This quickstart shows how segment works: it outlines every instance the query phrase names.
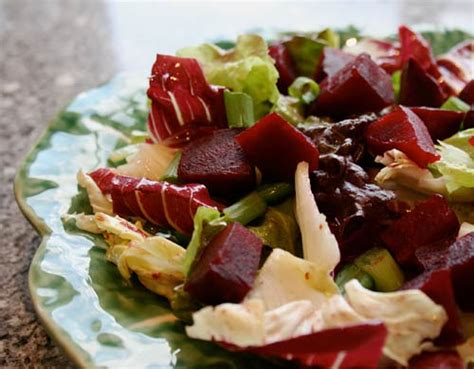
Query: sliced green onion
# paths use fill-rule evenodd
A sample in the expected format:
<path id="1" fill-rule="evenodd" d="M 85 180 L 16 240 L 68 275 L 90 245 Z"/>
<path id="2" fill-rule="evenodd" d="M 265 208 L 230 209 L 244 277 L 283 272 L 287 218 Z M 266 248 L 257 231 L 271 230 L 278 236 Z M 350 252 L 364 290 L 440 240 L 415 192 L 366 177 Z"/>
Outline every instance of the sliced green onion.
<path id="1" fill-rule="evenodd" d="M 401 81 L 401 72 L 402 71 L 398 70 L 393 73 L 391 78 L 392 82 L 392 85 L 395 97 L 395 100 L 398 101 L 399 97 Z"/>
<path id="2" fill-rule="evenodd" d="M 170 163 L 165 172 L 160 178 L 160 180 L 165 181 L 172 183 L 179 183 L 178 174 L 178 167 L 180 162 L 181 156 L 181 152 L 177 152 Z"/>
<path id="3" fill-rule="evenodd" d="M 269 184 L 263 185 L 258 188 L 257 191 L 260 196 L 267 204 L 272 205 L 281 201 L 294 193 L 294 188 L 291 184 L 282 182 L 283 183 L 279 183 Z"/>
<path id="4" fill-rule="evenodd" d="M 260 195 L 256 191 L 251 193 L 232 205 L 224 209 L 223 213 L 224 213 L 226 219 L 233 222 L 238 222 L 245 225 L 264 214 L 267 208 L 267 204 Z"/>
<path id="5" fill-rule="evenodd" d="M 370 275 L 362 270 L 354 264 L 350 263 L 343 267 L 338 273 L 335 279 L 335 281 L 341 292 L 343 293 L 345 292 L 344 287 L 346 283 L 353 279 L 357 279 L 365 288 L 370 289 L 374 289 L 374 281 Z"/>
<path id="6" fill-rule="evenodd" d="M 404 277 L 403 273 L 396 262 L 388 251 L 388 250 L 380 248 L 372 248 L 357 258 L 354 263 L 363 271 L 370 275 L 374 281 L 376 290 L 384 292 L 388 292 L 397 290 L 402 287 L 404 281 Z"/>
<path id="7" fill-rule="evenodd" d="M 466 103 L 460 99 L 452 96 L 453 97 L 448 98 L 441 107 L 441 109 L 457 111 L 466 112 L 470 110 L 470 106 Z"/>
<path id="8" fill-rule="evenodd" d="M 300 100 L 303 104 L 309 104 L 315 100 L 318 96 L 320 91 L 319 85 L 313 80 L 307 77 L 299 77 L 294 80 L 294 82 L 289 86 L 288 91 L 289 95 Z"/>
<path id="9" fill-rule="evenodd" d="M 252 126 L 255 122 L 253 106 L 253 101 L 251 96 L 241 92 L 236 92 L 224 91 L 224 100 L 228 124 L 229 127 L 234 128 L 246 128 Z"/>

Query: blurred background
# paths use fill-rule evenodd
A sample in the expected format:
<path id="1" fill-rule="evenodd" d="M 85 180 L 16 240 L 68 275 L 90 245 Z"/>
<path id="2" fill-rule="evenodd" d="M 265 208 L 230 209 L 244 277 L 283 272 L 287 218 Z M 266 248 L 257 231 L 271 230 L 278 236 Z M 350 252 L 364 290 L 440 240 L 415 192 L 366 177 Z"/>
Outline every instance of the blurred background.
<path id="1" fill-rule="evenodd" d="M 275 30 L 318 30 L 329 26 L 336 28 L 354 25 L 366 33 L 380 36 L 396 33 L 399 23 L 411 25 L 418 29 L 445 29 L 458 28 L 474 33 L 474 1 L 451 1 L 410 0 L 388 1 L 379 0 L 323 1 L 146 1 L 0 0 L 0 219 L 0 225 L 3 241 L 0 251 L 0 368 L 70 368 L 70 362 L 49 339 L 34 315 L 27 289 L 27 272 L 33 254 L 39 243 L 39 238 L 20 213 L 14 201 L 11 189 L 17 165 L 57 111 L 80 92 L 98 85 L 122 70 L 149 70 L 157 52 L 170 53 L 181 47 L 219 39 L 231 39 L 244 31 Z"/>

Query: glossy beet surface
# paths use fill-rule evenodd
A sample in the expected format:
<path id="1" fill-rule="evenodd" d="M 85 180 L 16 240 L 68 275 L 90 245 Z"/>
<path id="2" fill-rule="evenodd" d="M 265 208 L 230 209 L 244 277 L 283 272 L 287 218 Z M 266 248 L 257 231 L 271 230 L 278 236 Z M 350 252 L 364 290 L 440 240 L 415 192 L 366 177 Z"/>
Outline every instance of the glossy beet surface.
<path id="1" fill-rule="evenodd" d="M 399 101 L 400 104 L 408 106 L 419 106 L 440 107 L 447 97 L 438 81 L 425 70 L 421 66 L 415 59 L 409 59 L 405 65 L 402 72 L 400 88 Z"/>
<path id="2" fill-rule="evenodd" d="M 419 276 L 405 284 L 403 289 L 411 289 L 415 288 L 421 290 L 425 293 L 435 302 L 443 306 L 448 316 L 448 320 L 436 342 L 438 345 L 451 346 L 461 344 L 465 339 L 461 323 L 459 317 L 459 312 L 455 300 L 451 277 L 451 272 L 448 268 L 431 271 L 426 271 Z"/>
<path id="3" fill-rule="evenodd" d="M 327 115 L 337 117 L 342 117 L 369 112 L 376 112 L 387 106 L 391 105 L 394 101 L 394 95 L 390 76 L 380 67 L 366 54 L 361 54 L 352 61 L 348 63 L 336 73 L 324 80 L 321 84 L 321 93 L 312 108 L 312 112 L 321 116 Z"/>
<path id="4" fill-rule="evenodd" d="M 316 169 L 318 164 L 319 152 L 314 143 L 306 136 L 275 113 L 271 113 L 260 120 L 253 126 L 236 136 L 236 140 L 240 145 L 251 162 L 259 168 L 263 175 L 264 179 L 286 181 L 293 182 L 294 174 L 298 163 L 302 161 L 308 162 L 310 171 Z"/>
<path id="5" fill-rule="evenodd" d="M 474 80 L 471 80 L 470 82 L 466 84 L 466 85 L 460 93 L 459 98 L 465 102 L 471 105 L 474 105 Z"/>
<path id="6" fill-rule="evenodd" d="M 192 183 L 203 183 L 209 190 L 213 194 L 225 197 L 230 196 L 234 197 L 252 190 L 255 185 L 255 169 L 250 163 L 240 145 L 236 142 L 234 138 L 240 131 L 239 129 L 226 129 L 214 131 L 207 135 L 196 140 L 191 144 L 184 148 L 178 168 L 178 176 L 181 181 Z"/>
<path id="7" fill-rule="evenodd" d="M 382 239 L 387 247 L 395 257 L 398 262 L 404 266 L 413 267 L 421 265 L 415 255 L 415 251 L 422 246 L 428 246 L 446 240 L 454 240 L 460 225 L 455 213 L 449 206 L 448 202 L 440 195 L 434 195 L 428 199 L 417 203 L 413 210 L 405 214 L 399 219 L 392 223 L 382 234 Z"/>
<path id="8" fill-rule="evenodd" d="M 398 149 L 404 153 L 421 167 L 425 167 L 430 163 L 437 161 L 440 157 L 436 151 L 428 130 L 423 122 L 417 115 L 407 108 L 400 106 L 370 125 L 366 131 L 365 136 L 369 150 L 374 154 L 381 155 L 386 151 L 393 149 Z"/>
<path id="9" fill-rule="evenodd" d="M 275 65 L 279 73 L 278 86 L 279 90 L 283 93 L 287 93 L 287 88 L 289 87 L 296 77 L 296 73 L 294 67 L 293 62 L 287 48 L 286 47 L 283 42 L 279 42 L 273 44 L 269 46 L 269 54 L 275 61 Z"/>
<path id="10" fill-rule="evenodd" d="M 423 122 L 427 128 L 433 141 L 443 140 L 453 135 L 458 132 L 460 128 L 465 116 L 464 112 L 424 107 L 414 107 L 410 109 L 423 121 Z"/>
<path id="11" fill-rule="evenodd" d="M 202 303 L 214 305 L 226 302 L 239 303 L 251 288 L 258 268 L 262 249 L 262 241 L 256 236 L 239 223 L 231 223 L 214 237 L 204 249 L 187 280 L 185 284 L 185 290 Z"/>
<path id="12" fill-rule="evenodd" d="M 344 67 L 348 62 L 351 62 L 357 57 L 354 55 L 346 52 L 340 49 L 333 48 L 329 47 L 325 47 L 322 52 L 317 67 L 315 75 L 315 81 L 320 82 L 327 77 L 331 77 Z"/>

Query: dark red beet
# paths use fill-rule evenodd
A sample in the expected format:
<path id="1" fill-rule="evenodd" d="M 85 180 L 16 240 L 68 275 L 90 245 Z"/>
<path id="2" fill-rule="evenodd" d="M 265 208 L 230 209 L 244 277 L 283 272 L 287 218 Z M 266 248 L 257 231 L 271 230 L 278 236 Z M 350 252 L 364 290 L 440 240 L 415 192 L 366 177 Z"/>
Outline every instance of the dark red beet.
<path id="1" fill-rule="evenodd" d="M 273 180 L 293 181 L 294 176 L 297 164 L 302 161 L 308 162 L 310 171 L 315 170 L 318 164 L 319 152 L 315 145 L 309 138 L 287 122 L 276 113 L 271 113 L 261 119 L 253 126 L 236 136 L 236 141 L 240 144 L 250 161 L 259 168 L 265 178 Z"/>
<path id="2" fill-rule="evenodd" d="M 400 53 L 400 61 L 403 66 L 406 63 L 411 59 L 415 60 L 420 67 L 436 79 L 440 77 L 440 74 L 429 43 L 419 34 L 403 25 L 399 27 Z"/>
<path id="3" fill-rule="evenodd" d="M 472 61 L 474 57 L 474 40 L 467 40 L 460 43 L 455 46 L 447 53 L 438 58 L 437 64 L 446 85 L 450 88 L 452 93 L 456 95 L 460 93 L 465 87 L 467 83 L 474 79 L 474 74 L 472 66 Z"/>
<path id="4" fill-rule="evenodd" d="M 348 63 L 335 74 L 324 80 L 321 84 L 321 91 L 320 95 L 312 107 L 312 112 L 318 115 L 325 115 L 339 117 L 378 111 L 394 102 L 394 95 L 390 76 L 380 67 L 366 54 L 361 54 L 352 61 Z"/>
<path id="5" fill-rule="evenodd" d="M 408 106 L 419 106 L 440 107 L 447 97 L 442 88 L 435 78 L 428 74 L 414 59 L 410 59 L 402 71 L 400 88 L 399 101 L 400 104 Z"/>
<path id="6" fill-rule="evenodd" d="M 464 364 L 462 359 L 459 355 L 457 351 L 451 350 L 444 350 L 440 351 L 430 352 L 426 351 L 412 358 L 409 363 L 408 369 L 465 369 Z"/>
<path id="7" fill-rule="evenodd" d="M 414 107 L 410 109 L 425 123 L 425 124 L 433 141 L 443 140 L 453 135 L 458 132 L 464 119 L 465 113 L 458 111 L 440 109 L 425 107 Z"/>
<path id="8" fill-rule="evenodd" d="M 447 267 L 451 269 L 454 290 L 455 292 L 456 300 L 461 308 L 468 311 L 474 311 L 474 231 L 457 240 L 449 247 L 446 262 Z"/>
<path id="9" fill-rule="evenodd" d="M 394 222 L 381 234 L 381 238 L 400 264 L 410 267 L 420 265 L 415 256 L 415 250 L 423 246 L 433 244 L 451 238 L 457 234 L 460 226 L 456 215 L 449 205 L 445 198 L 440 195 L 434 195 L 428 199 L 418 203 L 413 210 L 405 214 L 399 219 Z"/>
<path id="10" fill-rule="evenodd" d="M 273 44 L 269 46 L 269 54 L 275 61 L 275 65 L 279 73 L 278 87 L 281 92 L 286 93 L 288 88 L 297 76 L 295 71 L 293 62 L 286 46 L 283 43 L 279 42 Z"/>
<path id="11" fill-rule="evenodd" d="M 248 192 L 254 188 L 256 181 L 254 168 L 246 157 L 244 152 L 234 138 L 241 131 L 237 129 L 226 129 L 222 130 L 217 130 L 206 136 L 200 138 L 194 141 L 183 150 L 180 162 L 178 168 L 178 178 L 184 182 L 205 184 L 212 194 L 223 196 L 229 195 L 234 196 Z"/>
<path id="12" fill-rule="evenodd" d="M 203 303 L 215 305 L 226 302 L 239 303 L 252 287 L 259 264 L 262 247 L 261 240 L 239 223 L 232 223 L 214 237 L 204 249 L 192 270 L 183 288 L 194 298 Z"/>
<path id="13" fill-rule="evenodd" d="M 471 105 L 474 105 L 474 80 L 471 80 L 464 88 L 460 93 L 459 96 L 460 99 L 467 103 Z"/>
<path id="14" fill-rule="evenodd" d="M 315 78 L 316 81 L 319 82 L 323 80 L 327 77 L 331 77 L 335 74 L 348 63 L 353 61 L 356 57 L 356 56 L 343 51 L 344 50 L 329 47 L 325 47 L 322 52 L 320 58 L 318 65 L 316 69 Z"/>
<path id="15" fill-rule="evenodd" d="M 433 271 L 427 271 L 403 285 L 403 289 L 420 289 L 425 293 L 435 302 L 443 306 L 448 316 L 448 321 L 444 326 L 440 336 L 435 340 L 436 345 L 453 346 L 463 343 L 465 339 L 460 321 L 458 308 L 455 301 L 451 277 L 451 271 L 448 269 L 440 269 Z"/>
<path id="16" fill-rule="evenodd" d="M 390 113 L 382 117 L 373 123 L 367 128 L 365 136 L 369 150 L 374 154 L 380 155 L 389 150 L 393 149 L 397 149 L 403 152 L 421 167 L 425 167 L 430 163 L 437 161 L 440 157 L 437 153 L 427 128 L 421 119 L 409 109 L 401 106 L 399 106 Z"/>
<path id="17" fill-rule="evenodd" d="M 472 109 L 466 113 L 462 128 L 465 129 L 474 128 L 474 110 Z M 474 146 L 474 143 L 471 144 Z"/>
<path id="18" fill-rule="evenodd" d="M 220 344 L 231 351 L 244 351 L 268 357 L 280 358 L 286 360 L 292 360 L 300 364 L 302 368 L 338 368 L 343 369 L 366 368 L 376 368 L 382 355 L 382 350 L 387 334 L 387 329 L 383 323 L 376 321 L 369 321 L 364 324 L 344 326 L 345 327 L 327 329 L 317 332 L 262 346 L 242 348 L 222 343 Z"/>

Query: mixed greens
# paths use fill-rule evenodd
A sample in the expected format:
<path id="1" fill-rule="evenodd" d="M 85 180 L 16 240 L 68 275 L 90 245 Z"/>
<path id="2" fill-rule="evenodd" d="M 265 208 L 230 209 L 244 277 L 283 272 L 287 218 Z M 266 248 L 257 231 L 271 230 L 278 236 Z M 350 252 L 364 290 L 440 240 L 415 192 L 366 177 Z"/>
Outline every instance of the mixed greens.
<path id="1" fill-rule="evenodd" d="M 402 25 L 397 39 L 354 38 L 328 29 L 316 33 L 284 34 L 269 43 L 258 35 L 242 35 L 226 51 L 213 43 L 181 49 L 176 56 L 156 55 L 148 92 L 150 109 L 147 132 L 133 132 L 128 145 L 109 154 L 111 167 L 78 173 L 78 184 L 87 191 L 93 214 L 69 214 L 79 229 L 103 235 L 108 245 L 107 258 L 129 282 L 134 274 L 147 289 L 168 299 L 176 316 L 189 324 L 185 330 L 191 338 L 213 341 L 226 348 L 294 362 L 304 367 L 375 367 L 383 362 L 416 368 L 448 362 L 458 368 L 473 358 L 465 354 L 474 334 L 462 324 L 462 316 L 474 309 L 474 41 L 464 41 L 443 55 L 435 57 L 426 38 Z"/>

